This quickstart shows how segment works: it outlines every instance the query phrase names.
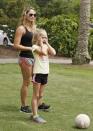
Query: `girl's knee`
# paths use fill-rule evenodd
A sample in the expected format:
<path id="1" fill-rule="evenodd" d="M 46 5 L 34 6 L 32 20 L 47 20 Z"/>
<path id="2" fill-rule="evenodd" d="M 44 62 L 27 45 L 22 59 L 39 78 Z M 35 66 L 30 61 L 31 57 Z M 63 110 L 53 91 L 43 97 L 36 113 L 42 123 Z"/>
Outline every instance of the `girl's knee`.
<path id="1" fill-rule="evenodd" d="M 34 98 L 39 99 L 39 94 L 37 93 L 35 93 L 33 94 Z"/>
<path id="2" fill-rule="evenodd" d="M 43 96 L 44 95 L 39 95 L 39 99 L 41 99 Z"/>
<path id="3" fill-rule="evenodd" d="M 39 95 L 37 94 L 35 95 L 36 99 L 39 99 Z"/>

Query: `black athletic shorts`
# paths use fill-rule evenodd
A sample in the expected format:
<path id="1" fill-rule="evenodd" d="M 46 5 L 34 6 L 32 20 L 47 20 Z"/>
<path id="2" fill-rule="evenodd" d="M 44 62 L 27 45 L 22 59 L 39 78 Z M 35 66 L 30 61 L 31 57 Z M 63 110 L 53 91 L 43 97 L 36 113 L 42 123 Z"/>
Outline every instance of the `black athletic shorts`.
<path id="1" fill-rule="evenodd" d="M 32 81 L 36 83 L 41 83 L 42 85 L 47 84 L 48 78 L 48 74 L 34 74 L 33 76 L 33 80 Z"/>

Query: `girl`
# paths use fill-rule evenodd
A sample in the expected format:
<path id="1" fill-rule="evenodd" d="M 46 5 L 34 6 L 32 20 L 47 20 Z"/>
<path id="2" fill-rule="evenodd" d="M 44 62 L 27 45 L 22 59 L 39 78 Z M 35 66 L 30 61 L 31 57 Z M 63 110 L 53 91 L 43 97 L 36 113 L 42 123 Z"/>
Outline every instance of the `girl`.
<path id="1" fill-rule="evenodd" d="M 37 29 L 35 33 L 34 31 L 33 39 L 32 40 L 33 44 L 32 49 L 35 61 L 34 63 L 33 72 L 33 91 L 32 102 L 32 106 L 33 120 L 38 123 L 46 123 L 46 122 L 43 118 L 38 115 L 38 105 L 43 95 L 44 90 L 45 86 L 47 83 L 48 76 L 49 72 L 49 62 L 48 55 L 55 55 L 56 53 L 55 49 L 48 43 L 48 39 L 46 31 L 43 29 Z"/>

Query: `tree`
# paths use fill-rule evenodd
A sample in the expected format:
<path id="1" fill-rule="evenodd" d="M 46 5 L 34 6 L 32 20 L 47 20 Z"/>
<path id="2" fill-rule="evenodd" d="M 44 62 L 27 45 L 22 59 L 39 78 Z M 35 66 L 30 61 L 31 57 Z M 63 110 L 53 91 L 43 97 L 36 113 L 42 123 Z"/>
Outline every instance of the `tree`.
<path id="1" fill-rule="evenodd" d="M 90 4 L 91 0 L 81 0 L 80 3 L 80 23 L 79 28 L 78 43 L 76 48 L 76 52 L 73 58 L 72 59 L 72 63 L 75 64 L 86 64 L 90 62 L 90 58 L 88 50 L 88 44 L 89 30 L 90 15 Z"/>

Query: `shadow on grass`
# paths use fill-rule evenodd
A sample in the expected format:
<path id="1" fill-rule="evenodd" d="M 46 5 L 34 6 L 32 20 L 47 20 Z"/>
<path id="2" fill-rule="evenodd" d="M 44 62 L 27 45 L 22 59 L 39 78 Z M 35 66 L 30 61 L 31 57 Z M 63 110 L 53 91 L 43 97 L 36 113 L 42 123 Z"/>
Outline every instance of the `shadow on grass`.
<path id="1" fill-rule="evenodd" d="M 8 105 L 0 105 L 0 112 L 18 112 L 19 109 L 17 109 L 19 108 L 14 105 L 10 105 L 12 104 Z"/>
<path id="2" fill-rule="evenodd" d="M 73 129 L 81 130 L 82 129 L 75 126 L 72 126 Z M 82 130 L 85 130 L 83 127 Z"/>
<path id="3" fill-rule="evenodd" d="M 18 107 L 17 107 L 14 105 L 0 105 L 0 121 L 4 120 L 2 121 L 15 122 L 23 122 L 21 121 L 25 122 L 30 121 L 30 116 L 32 116 L 28 113 L 29 114 L 21 112 L 20 112 Z"/>

